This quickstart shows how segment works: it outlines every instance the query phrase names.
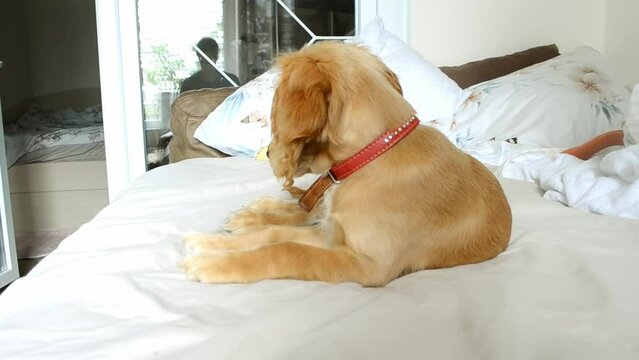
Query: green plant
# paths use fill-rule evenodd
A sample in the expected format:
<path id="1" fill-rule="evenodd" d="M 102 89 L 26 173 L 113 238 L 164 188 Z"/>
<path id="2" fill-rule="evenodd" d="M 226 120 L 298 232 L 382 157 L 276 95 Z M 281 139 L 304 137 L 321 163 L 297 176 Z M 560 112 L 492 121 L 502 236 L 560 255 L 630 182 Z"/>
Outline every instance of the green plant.
<path id="1" fill-rule="evenodd" d="M 143 69 L 143 74 L 145 82 L 158 86 L 160 90 L 172 90 L 179 89 L 181 79 L 178 75 L 184 68 L 184 61 L 170 52 L 166 44 L 160 44 L 156 45 L 151 45 L 148 59 L 148 64 L 144 64 Z"/>

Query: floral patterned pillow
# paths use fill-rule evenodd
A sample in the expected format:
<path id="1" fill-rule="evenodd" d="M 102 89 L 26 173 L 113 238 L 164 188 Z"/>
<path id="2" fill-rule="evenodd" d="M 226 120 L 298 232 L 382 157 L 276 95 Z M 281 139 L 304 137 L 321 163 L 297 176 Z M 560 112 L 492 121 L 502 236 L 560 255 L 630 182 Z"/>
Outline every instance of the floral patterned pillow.
<path id="1" fill-rule="evenodd" d="M 216 107 L 198 127 L 194 134 L 194 138 L 205 144 L 231 156 L 237 156 L 256 157 L 261 149 L 265 149 L 268 145 L 271 137 L 270 122 L 271 105 L 275 90 L 274 83 L 280 75 L 278 71 L 270 70 L 250 81 L 225 99 L 223 103 Z"/>
<path id="2" fill-rule="evenodd" d="M 626 113 L 623 126 L 624 136 L 624 141 L 626 145 L 635 145 L 639 144 L 639 84 L 636 84 L 633 89 Z"/>
<path id="3" fill-rule="evenodd" d="M 590 47 L 581 47 L 567 53 L 508 75 L 469 87 L 469 96 L 452 118 L 436 120 L 430 124 L 443 132 L 461 148 L 493 140 L 562 148 L 578 145 L 602 133 L 621 128 L 623 112 L 626 108 L 629 95 L 628 91 L 600 53 Z"/>

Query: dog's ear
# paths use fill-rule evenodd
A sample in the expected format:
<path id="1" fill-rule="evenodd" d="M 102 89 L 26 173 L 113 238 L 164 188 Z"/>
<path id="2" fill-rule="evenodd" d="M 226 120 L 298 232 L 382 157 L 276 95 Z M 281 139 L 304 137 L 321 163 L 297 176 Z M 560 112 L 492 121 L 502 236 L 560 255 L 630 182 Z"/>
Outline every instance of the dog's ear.
<path id="1" fill-rule="evenodd" d="M 403 92 L 398 78 L 396 74 L 391 70 L 384 65 L 382 64 L 385 68 L 384 72 L 385 76 L 391 84 L 399 93 L 399 94 L 403 95 Z"/>
<path id="2" fill-rule="evenodd" d="M 327 122 L 328 112 L 328 102 L 327 98 L 331 92 L 330 80 L 329 76 L 318 62 L 306 56 L 294 53 L 282 56 L 276 61 L 282 72 L 275 91 L 271 115 L 271 124 L 274 137 L 276 136 L 282 149 L 279 163 L 277 176 L 285 179 L 284 188 L 291 188 L 299 163 L 302 152 L 306 144 L 320 135 Z"/>
<path id="3" fill-rule="evenodd" d="M 319 63 L 306 57 L 292 55 L 283 57 L 277 62 L 282 70 L 278 86 L 276 90 L 273 105 L 273 118 L 283 123 L 278 127 L 283 141 L 288 142 L 299 140 L 305 140 L 318 136 L 325 125 L 327 120 L 327 98 L 331 92 L 330 80 L 329 76 Z"/>

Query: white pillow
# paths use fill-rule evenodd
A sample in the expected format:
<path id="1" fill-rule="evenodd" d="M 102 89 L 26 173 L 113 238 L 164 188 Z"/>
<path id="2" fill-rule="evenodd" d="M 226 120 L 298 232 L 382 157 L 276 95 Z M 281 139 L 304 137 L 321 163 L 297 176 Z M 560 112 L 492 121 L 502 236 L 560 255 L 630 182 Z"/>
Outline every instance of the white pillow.
<path id="1" fill-rule="evenodd" d="M 421 121 L 425 123 L 435 119 L 452 116 L 457 108 L 466 97 L 466 93 L 450 78 L 439 69 L 426 60 L 406 43 L 391 33 L 384 29 L 381 18 L 377 17 L 370 22 L 359 34 L 351 39 L 346 40 L 347 43 L 359 44 L 367 48 L 381 59 L 387 67 L 391 69 L 398 77 L 405 99 L 412 105 Z"/>
<path id="2" fill-rule="evenodd" d="M 589 47 L 581 47 L 567 53 L 508 75 L 466 88 L 469 95 L 452 119 L 441 119 L 432 123 L 446 134 L 462 148 L 492 140 L 511 140 L 523 144 L 534 144 L 543 147 L 554 147 L 565 148 L 578 145 L 602 133 L 621 128 L 623 115 L 628 97 L 628 92 L 623 83 L 608 65 L 601 54 Z"/>
<path id="3" fill-rule="evenodd" d="M 466 93 L 453 81 L 397 37 L 383 29 L 381 18 L 376 18 L 363 29 L 361 33 L 347 42 L 360 44 L 368 48 L 375 54 L 392 70 L 396 73 L 403 89 L 404 96 L 415 109 L 422 122 L 453 115 L 457 106 L 465 100 Z M 270 112 L 277 72 L 275 68 L 244 85 L 217 107 L 200 125 L 195 132 L 194 137 L 203 143 L 230 155 L 254 157 L 270 142 Z"/>
<path id="4" fill-rule="evenodd" d="M 629 146 L 630 145 L 635 145 L 639 144 L 639 84 L 636 84 L 633 89 L 624 121 L 623 127 L 624 135 L 624 143 Z"/>
<path id="5" fill-rule="evenodd" d="M 212 112 L 206 118 L 195 131 L 194 137 L 203 143 L 229 155 L 234 156 L 256 157 L 260 149 L 269 145 L 271 136 L 270 123 L 270 115 L 274 91 L 274 84 L 280 73 L 273 70 L 269 70 L 241 87 L 228 97 Z"/>

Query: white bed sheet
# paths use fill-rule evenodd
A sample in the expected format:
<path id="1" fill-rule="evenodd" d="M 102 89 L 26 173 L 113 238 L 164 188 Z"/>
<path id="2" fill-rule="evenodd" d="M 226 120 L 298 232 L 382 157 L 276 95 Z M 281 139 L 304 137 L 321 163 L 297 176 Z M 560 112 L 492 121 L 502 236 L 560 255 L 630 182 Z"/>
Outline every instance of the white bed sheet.
<path id="1" fill-rule="evenodd" d="M 5 149 L 7 161 L 7 166 L 10 167 L 11 166 L 26 153 L 27 153 L 33 142 L 36 136 L 34 133 L 20 132 L 5 132 Z"/>
<path id="2" fill-rule="evenodd" d="M 8 167 L 21 160 L 24 155 L 35 152 L 45 152 L 49 149 L 54 152 L 63 147 L 70 149 L 78 145 L 92 145 L 103 146 L 104 142 L 104 137 L 102 125 L 94 126 L 70 128 L 50 128 L 41 130 L 29 131 L 22 130 L 13 132 L 7 132 L 5 138 L 5 150 L 7 154 Z M 34 162 L 28 161 L 24 163 Z"/>
<path id="3" fill-rule="evenodd" d="M 0 297 L 0 359 L 441 359 L 639 359 L 639 221 L 588 214 L 542 199 L 535 185 L 513 180 L 502 180 L 514 214 L 513 235 L 509 248 L 497 258 L 478 264 L 418 272 L 395 280 L 384 288 L 366 288 L 350 283 L 337 285 L 289 280 L 271 280 L 248 285 L 210 285 L 188 281 L 177 266 L 184 253 L 180 239 L 188 231 L 217 231 L 229 211 L 258 196 L 278 193 L 279 186 L 266 163 L 248 159 L 230 158 L 222 159 L 193 159 L 151 170 L 88 223 L 68 238 L 27 276 L 14 282 Z"/>
<path id="4" fill-rule="evenodd" d="M 92 161 L 105 160 L 106 156 L 104 142 L 100 142 L 96 143 L 81 144 L 65 145 L 54 145 L 26 153 L 15 163 L 18 165 L 47 162 L 87 161 Z"/>
<path id="5" fill-rule="evenodd" d="M 495 170 L 507 162 L 514 157 L 522 153 L 542 149 L 546 151 L 553 151 L 558 152 L 562 150 L 558 148 L 542 148 L 538 145 L 524 144 L 517 144 L 504 141 L 487 141 L 482 143 L 474 144 L 460 148 L 461 150 L 477 159 L 492 170 Z"/>

